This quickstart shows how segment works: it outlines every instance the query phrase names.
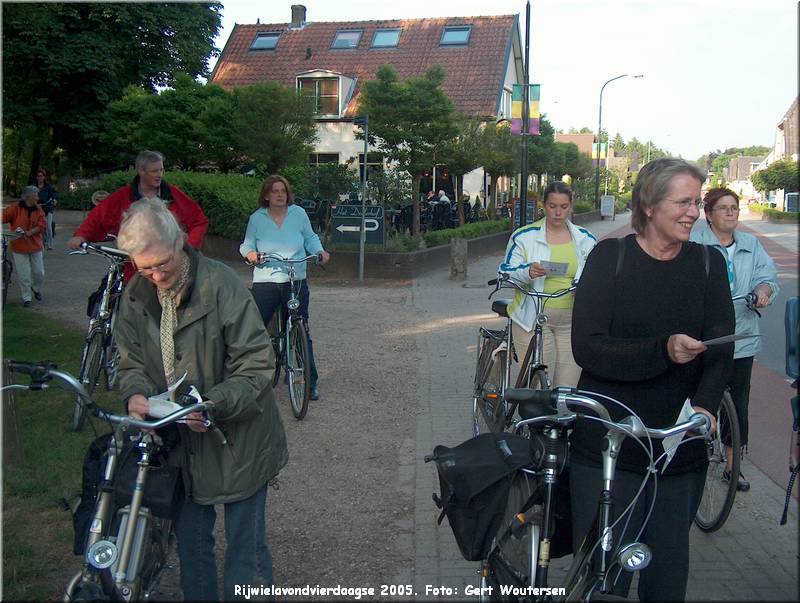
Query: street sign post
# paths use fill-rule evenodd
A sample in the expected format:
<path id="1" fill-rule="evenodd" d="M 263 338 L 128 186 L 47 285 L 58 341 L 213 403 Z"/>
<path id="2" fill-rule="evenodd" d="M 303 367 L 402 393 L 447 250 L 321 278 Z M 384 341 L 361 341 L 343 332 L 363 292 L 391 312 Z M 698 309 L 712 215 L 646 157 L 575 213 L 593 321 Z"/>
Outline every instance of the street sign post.
<path id="1" fill-rule="evenodd" d="M 521 203 L 520 199 L 516 199 L 514 202 L 513 215 L 513 230 L 527 224 L 531 224 L 536 221 L 536 200 L 526 200 L 526 211 L 524 217 L 520 211 Z"/>
<path id="2" fill-rule="evenodd" d="M 365 244 L 383 245 L 384 240 L 384 208 L 380 206 L 367 206 L 362 214 L 362 207 L 355 205 L 340 205 L 331 209 L 330 231 L 333 243 L 360 244 L 360 238 L 362 219 L 365 227 Z"/>
<path id="3" fill-rule="evenodd" d="M 601 220 L 608 217 L 615 221 L 615 196 L 611 195 L 603 195 L 600 199 L 600 208 Z"/>

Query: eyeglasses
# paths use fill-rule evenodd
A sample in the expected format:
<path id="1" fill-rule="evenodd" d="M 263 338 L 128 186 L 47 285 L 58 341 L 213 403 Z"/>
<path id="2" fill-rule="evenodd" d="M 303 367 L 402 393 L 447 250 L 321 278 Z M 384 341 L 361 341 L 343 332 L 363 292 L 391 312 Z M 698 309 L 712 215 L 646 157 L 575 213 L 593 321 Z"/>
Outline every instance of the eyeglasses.
<path id="1" fill-rule="evenodd" d="M 150 276 L 156 272 L 163 273 L 167 271 L 169 266 L 174 258 L 174 251 L 167 260 L 160 264 L 156 266 L 148 267 L 137 267 L 137 272 L 144 276 Z"/>
<path id="2" fill-rule="evenodd" d="M 738 214 L 741 209 L 737 206 L 716 206 L 709 211 L 722 212 L 729 214 Z"/>
<path id="3" fill-rule="evenodd" d="M 680 200 L 664 199 L 673 203 L 678 206 L 681 210 L 686 211 L 693 205 L 699 210 L 703 209 L 705 205 L 705 201 L 686 199 Z"/>

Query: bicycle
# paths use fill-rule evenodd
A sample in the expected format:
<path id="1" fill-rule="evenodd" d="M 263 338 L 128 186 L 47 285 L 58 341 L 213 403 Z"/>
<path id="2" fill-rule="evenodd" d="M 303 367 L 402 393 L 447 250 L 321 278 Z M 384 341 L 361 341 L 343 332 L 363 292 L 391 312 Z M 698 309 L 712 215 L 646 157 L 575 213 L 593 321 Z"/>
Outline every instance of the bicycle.
<path id="1" fill-rule="evenodd" d="M 716 416 L 718 428 L 713 437 L 707 440 L 707 451 L 709 463 L 702 499 L 695 518 L 695 523 L 701 531 L 709 533 L 719 530 L 727 520 L 733 505 L 737 490 L 741 460 L 741 437 L 738 414 L 729 391 L 726 389 Z M 755 312 L 760 318 L 760 314 L 756 308 L 756 296 L 753 291 L 745 295 L 732 297 L 732 302 L 743 301 L 749 310 Z M 727 449 L 732 450 L 730 472 L 727 468 Z M 727 480 L 723 480 L 723 472 L 729 473 Z"/>
<path id="2" fill-rule="evenodd" d="M 107 272 L 103 279 L 99 290 L 90 297 L 87 312 L 90 318 L 84 346 L 82 350 L 78 378 L 91 397 L 99 382 L 102 372 L 105 389 L 111 391 L 115 382 L 120 358 L 114 338 L 114 324 L 124 285 L 123 276 L 123 266 L 129 258 L 128 254 L 115 248 L 83 242 L 78 249 L 69 254 L 86 255 L 90 252 L 101 255 L 109 261 Z M 79 431 L 83 428 L 86 418 L 86 411 L 79 395 L 75 404 L 70 427 L 75 431 Z"/>
<path id="3" fill-rule="evenodd" d="M 2 305 L 5 306 L 7 299 L 8 291 L 11 283 L 13 271 L 13 263 L 9 257 L 9 242 L 14 240 L 24 234 L 24 230 L 18 227 L 14 233 L 2 233 Z"/>
<path id="4" fill-rule="evenodd" d="M 314 255 L 294 259 L 264 252 L 257 252 L 257 259 L 255 263 L 244 261 L 250 266 L 260 266 L 271 260 L 284 263 L 288 266 L 289 294 L 284 307 L 274 315 L 275 332 L 271 336 L 275 354 L 275 372 L 272 379 L 272 388 L 277 387 L 282 366 L 285 370 L 287 377 L 291 410 L 295 418 L 300 421 L 306 416 L 311 392 L 311 371 L 309 353 L 310 344 L 306 324 L 300 313 L 299 282 L 296 278 L 295 265 L 311 260 L 320 261 L 320 256 Z"/>
<path id="5" fill-rule="evenodd" d="M 625 437 L 634 437 L 646 448 L 653 467 L 659 459 L 653 460 L 652 438 L 683 437 L 690 429 L 706 434 L 711 424 L 705 415 L 696 412 L 686 421 L 664 429 L 648 429 L 634 413 L 615 423 L 603 404 L 591 397 L 600 395 L 567 388 L 544 390 L 513 388 L 505 393 L 509 401 L 518 405 L 521 420 L 515 424 L 515 433 L 529 432 L 525 438 L 531 442 L 527 464 L 512 471 L 513 477 L 530 482 L 530 493 L 523 497 L 524 504 L 509 503 L 506 515 L 510 520 L 503 523 L 481 560 L 479 596 L 481 601 L 497 600 L 499 594 L 503 601 L 590 601 L 597 595 L 609 595 L 621 571 L 640 571 L 649 565 L 653 554 L 647 545 L 638 541 L 644 530 L 643 525 L 633 539 L 624 538 L 628 523 L 626 516 L 635 506 L 638 495 L 614 521 L 614 480 L 617 458 Z M 592 526 L 584 536 L 568 570 L 563 586 L 551 587 L 548 583 L 552 539 L 555 532 L 553 518 L 557 509 L 555 491 L 559 476 L 567 463 L 566 434 L 578 419 L 598 420 L 607 429 L 601 447 L 604 485 Z M 458 471 L 459 460 L 452 452 L 436 452 L 425 460 L 435 460 L 441 477 L 446 471 Z M 512 442 L 497 442 L 500 453 L 513 448 Z M 460 471 L 469 472 L 475 469 L 462 462 Z M 645 475 L 639 493 L 643 492 L 649 475 Z M 505 438 L 524 437 L 520 435 L 501 434 Z M 578 412 L 584 409 L 591 411 L 591 415 Z M 480 515 L 482 507 L 472 512 Z M 616 400 L 601 396 L 618 405 Z"/>
<path id="6" fill-rule="evenodd" d="M 511 363 L 509 359 L 509 351 L 515 356 L 512 337 L 512 320 L 507 310 L 512 300 L 503 299 L 492 302 L 492 311 L 508 321 L 503 330 L 489 329 L 483 326 L 479 328 L 476 365 L 473 387 L 473 436 L 481 433 L 504 431 L 511 426 L 516 406 L 507 404 L 504 395 L 511 382 Z M 496 279 L 489 280 L 487 284 L 495 287 L 488 299 L 504 288 L 513 288 L 532 298 L 536 308 L 534 331 L 515 383 L 516 388 L 550 389 L 551 385 L 548 368 L 543 361 L 543 328 L 548 320 L 543 308 L 547 300 L 561 297 L 575 291 L 576 285 L 551 294 L 531 290 L 509 275 L 503 273 Z"/>
<path id="7" fill-rule="evenodd" d="M 152 431 L 176 423 L 191 413 L 204 412 L 206 426 L 225 441 L 223 436 L 214 423 L 205 402 L 191 403 L 158 420 L 137 420 L 130 416 L 113 414 L 94 403 L 82 384 L 69 373 L 58 370 L 55 364 L 43 362 L 37 363 L 17 362 L 8 360 L 9 371 L 30 376 L 31 385 L 11 384 L 2 389 L 39 391 L 47 389 L 54 377 L 79 397 L 93 414 L 115 426 L 105 456 L 102 481 L 99 486 L 86 539 L 83 566 L 69 581 L 65 588 L 63 601 L 133 601 L 149 599 L 157 586 L 162 572 L 166 566 L 170 547 L 174 539 L 173 519 L 179 499 L 171 491 L 167 497 L 159 497 L 170 479 L 174 486 L 179 478 L 179 469 L 155 464 L 163 445 Z M 143 430 L 135 435 L 130 434 L 133 429 Z M 157 482 L 153 488 L 147 487 L 150 482 Z"/>

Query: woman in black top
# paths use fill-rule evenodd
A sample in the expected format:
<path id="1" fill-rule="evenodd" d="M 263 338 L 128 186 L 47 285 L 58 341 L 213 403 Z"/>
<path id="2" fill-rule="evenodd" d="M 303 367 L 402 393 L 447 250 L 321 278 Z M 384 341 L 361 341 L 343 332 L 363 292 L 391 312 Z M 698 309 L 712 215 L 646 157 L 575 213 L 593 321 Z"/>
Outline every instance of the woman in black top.
<path id="1" fill-rule="evenodd" d="M 44 234 L 44 244 L 48 250 L 52 250 L 55 231 L 54 210 L 57 203 L 55 190 L 47 181 L 47 174 L 45 169 L 40 167 L 36 173 L 36 180 L 35 184 L 38 189 L 38 202 L 44 211 L 46 220 L 46 228 Z"/>
<path id="2" fill-rule="evenodd" d="M 696 167 L 680 159 L 664 158 L 651 161 L 640 171 L 632 194 L 632 225 L 636 233 L 621 240 L 603 240 L 590 254 L 577 290 L 573 312 L 572 343 L 575 360 L 583 368 L 578 388 L 608 395 L 630 406 L 648 427 L 661 428 L 675 424 L 687 398 L 695 412 L 707 414 L 713 422 L 732 363 L 733 343 L 707 347 L 700 342 L 734 332 L 734 316 L 724 263 L 719 253 L 709 253 L 700 245 L 689 242 L 690 231 L 702 207 L 701 186 L 706 176 Z M 688 533 L 703 493 L 707 463 L 704 442 L 695 440 L 679 447 L 663 475 L 659 468 L 655 506 L 641 539 L 653 549 L 653 563 L 641 573 L 638 592 L 641 601 L 684 600 L 688 573 Z M 574 534 L 576 539 L 590 528 L 601 489 L 600 444 L 604 429 L 594 421 L 580 421 L 572 434 L 571 492 Z M 647 468 L 647 455 L 630 437 L 624 442 L 615 481 L 615 512 L 623 511 L 637 492 Z M 653 498 L 653 480 L 649 480 L 624 539 L 633 541 Z M 626 594 L 632 574 L 624 572 L 617 584 L 617 594 Z M 608 409 L 615 421 L 628 413 L 610 404 Z M 655 459 L 664 451 L 659 441 L 653 441 Z"/>

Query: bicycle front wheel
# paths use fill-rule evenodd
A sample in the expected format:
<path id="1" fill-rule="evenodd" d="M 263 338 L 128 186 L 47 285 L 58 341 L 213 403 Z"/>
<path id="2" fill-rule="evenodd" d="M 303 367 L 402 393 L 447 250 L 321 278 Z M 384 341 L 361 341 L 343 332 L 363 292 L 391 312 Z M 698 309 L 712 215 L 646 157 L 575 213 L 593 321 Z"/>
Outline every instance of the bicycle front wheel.
<path id="1" fill-rule="evenodd" d="M 476 384 L 473 399 L 473 435 L 477 436 L 482 433 L 497 432 L 502 432 L 505 427 L 506 404 L 502 394 L 502 382 L 507 363 L 507 352 L 503 350 L 495 353 L 488 361 L 492 363 L 485 380 L 481 383 L 477 378 L 478 374 L 486 374 L 486 369 L 481 366 L 481 358 L 476 369 Z"/>
<path id="2" fill-rule="evenodd" d="M 116 381 L 120 359 L 121 357 L 117 345 L 112 335 L 110 344 L 107 348 L 104 368 L 105 378 L 105 386 L 108 391 L 112 390 Z"/>
<path id="3" fill-rule="evenodd" d="M 724 524 L 732 508 L 737 488 L 740 464 L 740 447 L 741 443 L 738 417 L 730 393 L 725 391 L 717 415 L 717 429 L 713 437 L 707 444 L 708 457 L 709 463 L 703 495 L 694 523 L 704 532 L 714 532 Z M 732 466 L 728 475 L 726 471 L 726 446 L 732 449 Z"/>
<path id="4" fill-rule="evenodd" d="M 286 369 L 288 376 L 290 404 L 295 418 L 301 420 L 306 416 L 310 394 L 310 368 L 308 338 L 305 326 L 302 321 L 293 322 L 288 338 L 287 359 Z"/>
<path id="5" fill-rule="evenodd" d="M 99 330 L 95 330 L 87 338 L 83 353 L 78 380 L 84 387 L 90 398 L 99 380 L 99 374 L 103 364 L 104 348 L 103 333 Z M 79 431 L 84 427 L 86 416 L 86 408 L 83 400 L 77 396 L 72 419 L 72 430 Z"/>

